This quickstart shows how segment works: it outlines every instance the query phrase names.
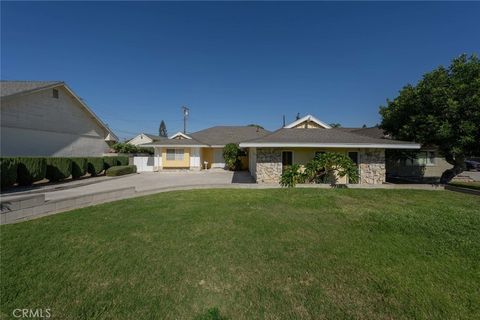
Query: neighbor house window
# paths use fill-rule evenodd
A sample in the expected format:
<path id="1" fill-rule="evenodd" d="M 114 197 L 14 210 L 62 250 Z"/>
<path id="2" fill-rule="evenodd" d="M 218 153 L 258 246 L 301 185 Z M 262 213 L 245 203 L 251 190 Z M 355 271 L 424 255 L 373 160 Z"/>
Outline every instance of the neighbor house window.
<path id="1" fill-rule="evenodd" d="M 172 161 L 177 160 L 184 160 L 184 149 L 167 149 L 166 152 L 166 160 Z"/>
<path id="2" fill-rule="evenodd" d="M 59 94 L 58 89 L 53 89 L 52 94 L 53 98 L 57 99 L 59 98 Z"/>
<path id="3" fill-rule="evenodd" d="M 435 152 L 431 151 L 428 151 L 427 154 L 427 165 L 431 165 L 431 166 L 435 165 L 435 156 L 436 158 Z"/>
<path id="4" fill-rule="evenodd" d="M 405 166 L 434 166 L 435 164 L 435 158 L 436 156 L 434 151 L 419 151 L 414 154 L 412 158 L 407 158 L 401 159 L 400 163 Z"/>

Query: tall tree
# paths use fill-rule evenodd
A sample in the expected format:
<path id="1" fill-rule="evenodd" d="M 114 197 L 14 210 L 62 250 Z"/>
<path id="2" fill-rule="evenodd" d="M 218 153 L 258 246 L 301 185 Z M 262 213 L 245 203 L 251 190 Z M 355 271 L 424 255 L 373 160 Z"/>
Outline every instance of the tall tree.
<path id="1" fill-rule="evenodd" d="M 441 66 L 425 75 L 415 86 L 409 84 L 404 87 L 393 101 L 387 100 L 387 105 L 380 107 L 380 114 L 383 119 L 380 127 L 396 139 L 413 140 L 426 145 L 436 145 L 443 156 L 454 167 L 442 173 L 441 182 L 445 183 L 464 170 L 464 162 L 466 157 L 480 154 L 480 61 L 477 56 L 462 55 L 454 59 L 448 68 Z"/>
<path id="2" fill-rule="evenodd" d="M 260 129 L 264 129 L 264 127 L 260 125 L 256 124 L 248 124 L 247 126 L 251 127 L 255 127 Z"/>
<path id="3" fill-rule="evenodd" d="M 164 137 L 168 137 L 168 134 L 165 122 L 162 120 L 159 127 L 159 136 Z"/>

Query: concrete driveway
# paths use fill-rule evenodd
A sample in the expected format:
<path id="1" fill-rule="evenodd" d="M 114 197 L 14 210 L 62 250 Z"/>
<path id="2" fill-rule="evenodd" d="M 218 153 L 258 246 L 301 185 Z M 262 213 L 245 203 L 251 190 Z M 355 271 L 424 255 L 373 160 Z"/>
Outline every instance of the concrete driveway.
<path id="1" fill-rule="evenodd" d="M 234 184 L 251 184 L 255 182 L 247 171 L 238 172 L 222 171 L 213 171 L 183 172 L 179 171 L 177 172 L 144 172 L 104 181 L 84 186 L 75 187 L 67 189 L 45 192 L 45 200 L 55 200 L 75 196 L 82 195 L 128 187 L 135 187 L 136 192 L 141 193 L 147 193 L 156 190 L 170 188 L 172 189 L 189 186 L 229 185 Z"/>
<path id="2" fill-rule="evenodd" d="M 474 180 L 475 181 L 480 181 L 480 171 L 465 171 L 460 175 L 468 176 Z"/>

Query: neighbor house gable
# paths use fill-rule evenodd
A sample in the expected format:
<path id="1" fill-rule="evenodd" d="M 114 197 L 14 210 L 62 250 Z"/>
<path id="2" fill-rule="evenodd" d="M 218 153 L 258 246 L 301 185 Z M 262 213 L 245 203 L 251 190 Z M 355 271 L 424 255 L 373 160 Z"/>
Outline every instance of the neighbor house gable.
<path id="1" fill-rule="evenodd" d="M 16 106 L 15 100 L 20 99 L 30 99 L 31 95 L 33 100 L 55 94 L 65 93 L 64 97 L 69 97 L 71 100 L 71 105 L 76 104 L 89 120 L 91 120 L 104 132 L 103 137 L 106 141 L 118 141 L 118 137 L 114 133 L 90 108 L 81 98 L 76 95 L 72 89 L 67 86 L 64 82 L 58 81 L 10 81 L 2 80 L 0 83 L 2 106 Z M 32 113 L 35 114 L 39 114 L 38 109 Z M 43 106 L 43 102 L 39 102 L 39 107 Z M 20 103 L 18 106 L 25 105 Z M 56 89 L 57 93 L 53 93 Z M 2 121 L 2 127 L 4 124 Z"/>

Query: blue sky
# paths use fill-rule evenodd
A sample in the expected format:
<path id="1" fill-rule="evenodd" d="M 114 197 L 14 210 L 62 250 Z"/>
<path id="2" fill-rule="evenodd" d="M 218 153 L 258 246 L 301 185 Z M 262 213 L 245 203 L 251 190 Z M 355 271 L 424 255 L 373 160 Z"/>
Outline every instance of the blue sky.
<path id="1" fill-rule="evenodd" d="M 181 105 L 190 106 L 189 132 L 215 125 L 238 125 L 257 123 L 273 130 L 281 126 L 283 114 L 290 122 L 299 111 L 302 115 L 311 113 L 327 123 L 338 122 L 345 126 L 373 125 L 379 122 L 378 107 L 394 96 L 403 85 L 416 82 L 422 74 L 440 65 L 448 65 L 449 61 L 460 53 L 480 53 L 480 3 L 476 3 L 308 2 L 197 2 L 193 3 L 127 2 L 44 2 L 1 2 L 1 78 L 15 80 L 65 80 L 121 138 L 131 137 L 140 132 L 157 133 L 160 120 L 164 119 L 170 134 L 182 129 Z"/>

